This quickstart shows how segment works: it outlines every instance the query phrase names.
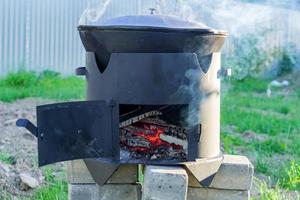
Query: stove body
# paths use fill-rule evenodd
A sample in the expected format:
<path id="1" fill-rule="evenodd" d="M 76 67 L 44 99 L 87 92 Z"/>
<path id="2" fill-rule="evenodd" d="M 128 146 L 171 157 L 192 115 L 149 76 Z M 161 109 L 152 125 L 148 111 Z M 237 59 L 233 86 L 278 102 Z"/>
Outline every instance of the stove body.
<path id="1" fill-rule="evenodd" d="M 112 101 L 118 102 L 120 123 L 125 120 L 121 117 L 126 116 L 126 112 L 131 112 L 137 109 L 137 107 L 150 107 L 148 110 L 156 110 L 150 106 L 182 106 L 185 113 L 184 120 L 186 120 L 185 133 L 185 142 L 188 150 L 186 159 L 174 161 L 192 161 L 198 158 L 210 158 L 220 156 L 220 146 L 219 135 L 220 127 L 219 123 L 220 119 L 220 78 L 217 76 L 220 71 L 220 53 L 216 52 L 211 55 L 211 59 L 206 73 L 201 68 L 196 54 L 190 53 L 115 53 L 111 55 L 110 60 L 105 71 L 101 73 L 97 64 L 95 53 L 91 52 L 86 52 L 86 67 L 83 74 L 85 75 L 87 83 L 87 99 L 93 101 L 97 100 Z M 175 118 L 182 114 L 179 109 L 179 113 L 173 113 L 168 117 Z M 155 162 L 157 160 L 147 159 L 143 161 L 147 163 Z M 136 162 L 131 159 L 126 162 Z"/>

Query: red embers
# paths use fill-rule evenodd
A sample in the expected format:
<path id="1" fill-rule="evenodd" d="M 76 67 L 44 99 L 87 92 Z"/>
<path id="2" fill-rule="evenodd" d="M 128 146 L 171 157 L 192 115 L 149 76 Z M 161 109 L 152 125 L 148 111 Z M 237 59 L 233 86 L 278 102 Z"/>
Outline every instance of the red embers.
<path id="1" fill-rule="evenodd" d="M 133 143 L 129 143 L 124 137 L 125 141 L 121 139 L 122 144 L 126 146 L 133 151 L 138 151 L 143 152 L 163 147 L 164 148 L 169 149 L 169 147 L 171 147 L 175 149 L 182 149 L 182 146 L 166 142 L 160 138 L 160 135 L 164 133 L 168 128 L 167 126 L 161 126 L 147 123 L 143 122 L 138 122 L 134 124 L 123 128 L 121 128 L 125 131 L 131 136 L 131 140 L 135 138 L 140 140 L 144 140 L 145 141 L 134 142 L 134 145 L 130 145 Z M 148 144 L 149 142 L 149 145 L 145 145 Z"/>

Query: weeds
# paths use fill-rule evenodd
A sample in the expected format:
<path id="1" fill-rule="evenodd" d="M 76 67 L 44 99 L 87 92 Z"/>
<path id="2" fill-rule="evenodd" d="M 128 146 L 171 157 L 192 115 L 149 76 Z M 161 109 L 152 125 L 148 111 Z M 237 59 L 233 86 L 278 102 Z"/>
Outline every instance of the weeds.
<path id="1" fill-rule="evenodd" d="M 267 183 L 265 182 L 261 182 L 259 188 L 260 195 L 259 198 L 256 199 L 261 200 L 288 200 L 288 197 L 280 190 L 279 185 L 277 185 L 273 188 L 269 187 Z"/>
<path id="2" fill-rule="evenodd" d="M 40 74 L 37 74 L 33 72 L 22 72 L 22 71 L 15 74 L 10 74 L 4 79 L 0 80 L 0 101 L 9 102 L 19 99 L 30 97 L 38 97 L 50 99 L 66 100 L 75 99 L 82 99 L 84 96 L 84 80 L 76 77 L 61 77 L 58 72 L 46 71 Z"/>
<path id="3" fill-rule="evenodd" d="M 296 161 L 292 161 L 289 168 L 286 173 L 287 173 L 287 178 L 284 179 L 281 184 L 284 188 L 291 190 L 299 190 L 300 192 L 300 164 L 295 162 Z"/>
<path id="4" fill-rule="evenodd" d="M 256 178 L 254 180 L 254 187 L 257 187 L 259 190 L 259 195 L 256 196 L 251 198 L 253 200 L 300 200 L 300 197 L 298 192 L 294 192 L 292 193 L 287 190 L 282 189 L 279 183 L 279 182 L 273 186 L 269 183 L 271 182 L 269 180 L 268 183 L 266 181 L 262 181 Z"/>
<path id="5" fill-rule="evenodd" d="M 276 91 L 272 97 L 267 97 L 266 92 L 268 80 L 258 80 L 252 78 L 239 81 L 233 80 L 229 82 L 231 86 L 225 95 L 223 95 L 221 111 L 221 121 L 222 127 L 226 127 L 235 126 L 234 134 L 224 133 L 221 134 L 224 149 L 226 153 L 235 154 L 241 153 L 249 157 L 255 165 L 255 172 L 265 176 L 269 176 L 273 183 L 280 183 L 279 187 L 291 190 L 299 190 L 299 186 L 294 186 L 298 179 L 297 163 L 300 159 L 300 122 L 299 115 L 300 111 L 299 102 L 299 91 L 296 90 L 295 94 L 291 94 L 288 96 L 277 95 Z M 295 160 L 288 172 L 284 169 L 288 167 L 291 160 Z M 251 129 L 251 134 L 244 134 Z"/>
<path id="6" fill-rule="evenodd" d="M 53 172 L 51 169 L 52 168 L 46 168 L 45 173 L 45 177 L 47 184 L 46 186 L 38 190 L 34 197 L 35 200 L 66 200 L 68 195 L 67 196 L 68 193 L 67 184 L 65 180 L 61 180 L 54 177 Z"/>

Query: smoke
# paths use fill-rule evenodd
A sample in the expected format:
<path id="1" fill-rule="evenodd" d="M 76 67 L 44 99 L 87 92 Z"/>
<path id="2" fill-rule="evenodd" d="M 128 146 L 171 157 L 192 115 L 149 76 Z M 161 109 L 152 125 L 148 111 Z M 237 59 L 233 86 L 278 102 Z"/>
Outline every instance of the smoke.
<path id="1" fill-rule="evenodd" d="M 190 85 L 187 87 L 180 88 L 179 91 L 183 89 L 183 90 L 187 90 L 191 97 L 192 97 L 189 106 L 189 110 L 187 120 L 189 126 L 192 127 L 193 127 L 199 124 L 200 122 L 200 116 L 199 114 L 200 104 L 203 96 L 200 89 L 199 81 L 201 77 L 200 77 L 202 72 L 201 69 L 191 69 L 187 71 L 185 75 L 189 80 L 190 81 Z"/>
<path id="2" fill-rule="evenodd" d="M 188 70 L 184 74 L 188 81 L 188 83 L 184 84 L 181 85 L 178 89 L 173 95 L 172 98 L 176 99 L 179 98 L 185 97 L 189 97 L 189 107 L 187 113 L 182 113 L 183 118 L 187 119 L 185 121 L 188 126 L 188 128 L 191 128 L 199 124 L 200 122 L 199 109 L 200 103 L 202 99 L 202 93 L 200 89 L 200 84 L 199 80 L 201 80 L 202 70 L 199 68 L 193 68 Z"/>
<path id="3" fill-rule="evenodd" d="M 79 25 L 87 25 L 92 24 L 100 20 L 101 16 L 102 17 L 111 1 L 112 0 L 88 0 L 88 4 L 86 9 L 83 12 L 81 16 L 79 21 Z"/>

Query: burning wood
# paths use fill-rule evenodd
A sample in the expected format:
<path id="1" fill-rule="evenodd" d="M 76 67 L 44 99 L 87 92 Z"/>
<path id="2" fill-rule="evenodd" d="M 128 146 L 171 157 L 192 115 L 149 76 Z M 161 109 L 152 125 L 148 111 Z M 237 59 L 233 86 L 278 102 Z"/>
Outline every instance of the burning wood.
<path id="1" fill-rule="evenodd" d="M 125 126 L 121 126 L 120 130 L 121 134 L 121 150 L 130 152 L 129 157 L 135 159 L 141 159 L 156 160 L 163 159 L 170 160 L 174 159 L 179 160 L 186 160 L 187 156 L 187 145 L 188 147 L 186 129 L 172 124 L 169 124 L 165 121 L 157 117 L 148 117 L 142 119 L 135 123 Z"/>

